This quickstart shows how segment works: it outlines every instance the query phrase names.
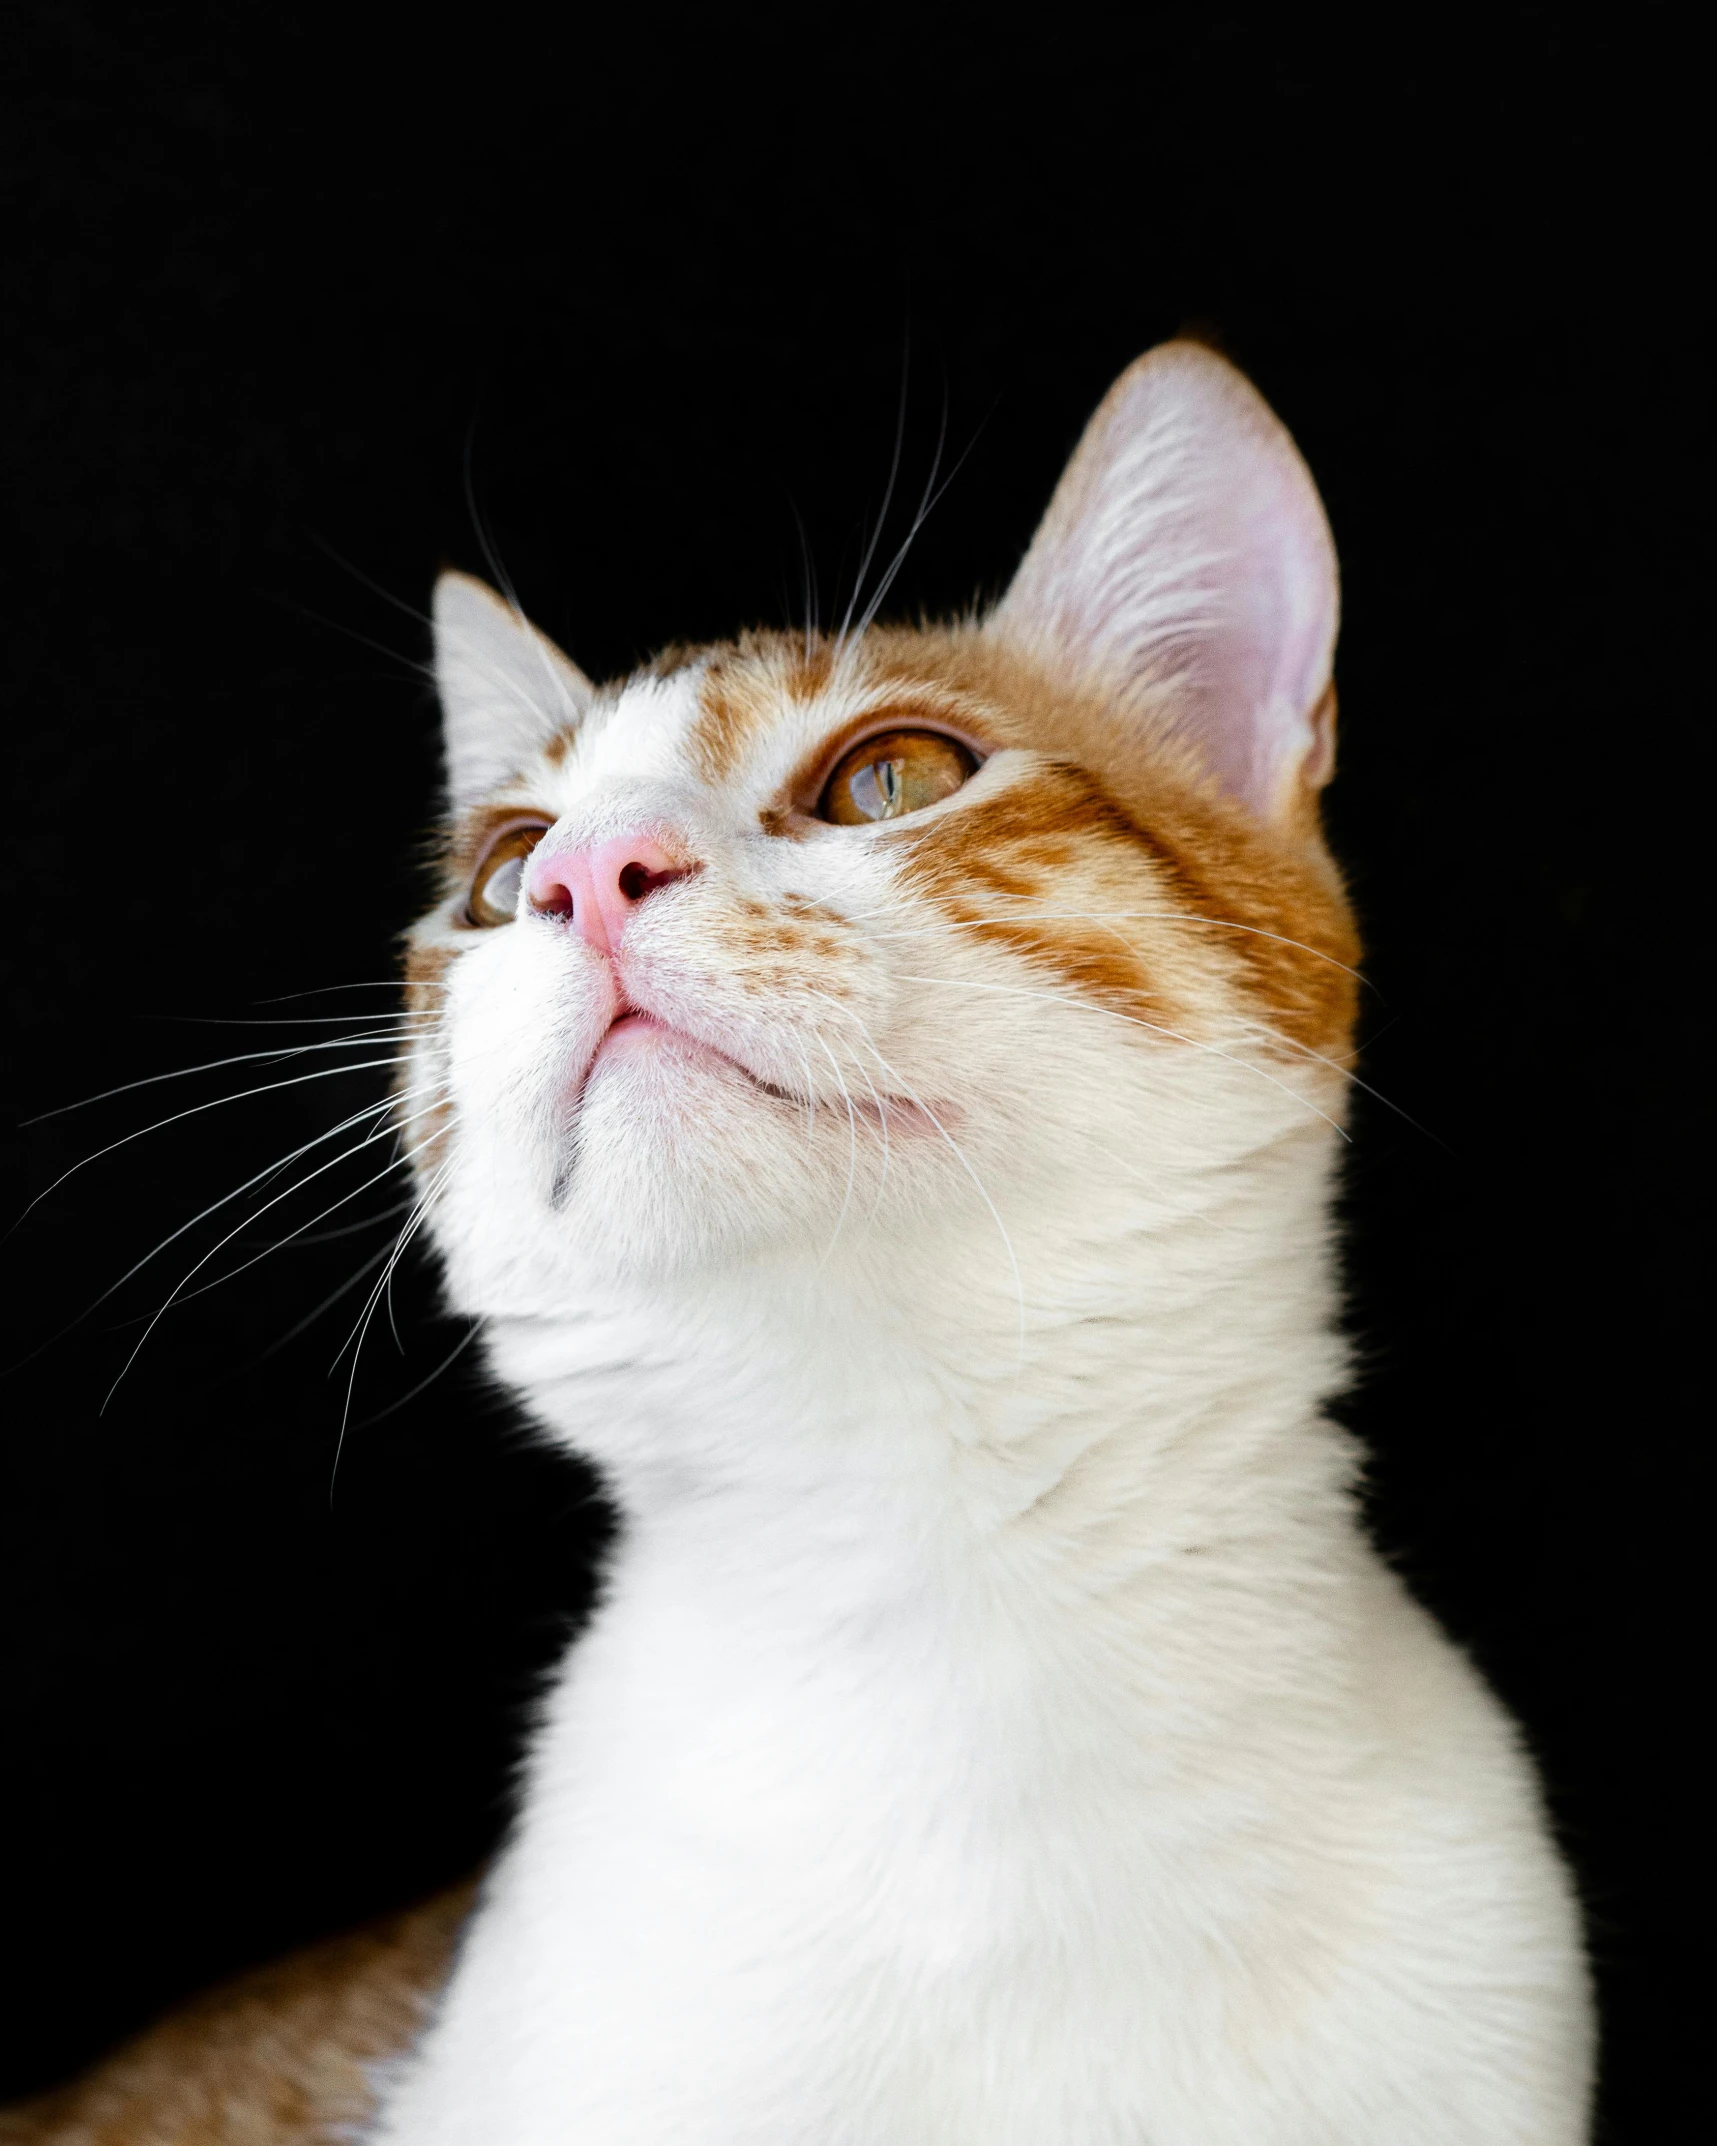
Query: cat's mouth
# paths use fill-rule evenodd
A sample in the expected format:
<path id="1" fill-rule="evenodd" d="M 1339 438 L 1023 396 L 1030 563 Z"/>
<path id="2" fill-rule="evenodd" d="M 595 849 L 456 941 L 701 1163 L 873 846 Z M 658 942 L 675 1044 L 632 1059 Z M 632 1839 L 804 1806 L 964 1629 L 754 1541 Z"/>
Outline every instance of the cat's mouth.
<path id="1" fill-rule="evenodd" d="M 737 1056 L 622 998 L 583 1078 L 587 1083 L 600 1066 L 667 1053 L 715 1064 L 737 1073 L 758 1093 L 799 1113 L 815 1101 L 805 1091 L 785 1088 L 767 1079 Z M 953 1105 L 939 1105 L 936 1113 L 917 1100 L 878 1090 L 868 1084 L 869 1093 L 849 1094 L 840 1106 L 849 1118 L 889 1129 L 930 1132 L 942 1137 L 942 1117 L 960 1115 Z"/>
<path id="2" fill-rule="evenodd" d="M 752 1087 L 772 1099 L 801 1108 L 805 1099 L 762 1078 L 738 1058 L 703 1039 L 670 1024 L 649 1011 L 622 1001 L 595 1052 L 586 1080 L 603 1064 L 670 1051 L 679 1055 L 717 1062 L 743 1076 Z"/>

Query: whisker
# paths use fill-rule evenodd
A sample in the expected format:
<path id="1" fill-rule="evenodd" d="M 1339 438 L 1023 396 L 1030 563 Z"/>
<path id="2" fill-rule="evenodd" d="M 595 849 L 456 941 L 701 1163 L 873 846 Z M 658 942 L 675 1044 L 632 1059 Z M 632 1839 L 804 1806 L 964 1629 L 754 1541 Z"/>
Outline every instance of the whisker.
<path id="1" fill-rule="evenodd" d="M 363 1342 L 379 1296 L 419 1226 L 426 1217 L 433 1197 L 451 1169 L 449 1162 L 443 1165 L 422 1194 L 415 1212 L 401 1231 L 380 1280 L 372 1290 L 353 1335 L 337 1354 L 330 1368 L 330 1375 L 348 1346 L 355 1340 L 342 1411 L 342 1417 L 330 1474 L 329 1496 L 331 1505 L 350 1420 L 351 1405 Z"/>
<path id="2" fill-rule="evenodd" d="M 433 632 L 432 616 L 399 597 L 346 557 L 319 535 L 312 535 L 312 540 L 324 554 L 351 577 L 411 620 L 422 630 Z"/>
<path id="3" fill-rule="evenodd" d="M 161 1015 L 151 1017 L 177 1025 L 264 1026 L 276 1027 L 314 1025 L 319 1026 L 356 1023 L 386 1023 L 434 1025 L 435 1016 L 406 1010 L 388 1013 L 363 1013 L 314 1017 L 248 1017 Z"/>
<path id="4" fill-rule="evenodd" d="M 316 1243 L 330 1241 L 359 1230 L 380 1227 L 403 1209 L 400 1205 L 352 1226 L 350 1230 L 329 1232 L 320 1238 L 305 1238 L 304 1232 L 313 1229 L 317 1223 L 344 1206 L 406 1164 L 408 1158 L 393 1156 L 384 1168 L 365 1180 L 363 1184 L 328 1205 L 298 1229 L 290 1232 L 280 1239 L 272 1241 L 261 1249 L 215 1278 L 181 1295 L 177 1300 L 183 1305 L 222 1286 L 266 1258 L 295 1242 Z M 370 1143 L 367 1138 L 335 1161 L 349 1160 Z M 306 1177 L 289 1190 L 297 1191 L 312 1180 Z M 250 1215 L 240 1226 L 241 1230 L 256 1218 Z"/>
<path id="5" fill-rule="evenodd" d="M 1281 934 L 1231 920 L 1188 913 L 1141 910 L 1102 912 L 1039 910 L 1009 910 L 968 919 L 950 919 L 938 925 L 880 931 L 874 935 L 879 939 L 929 937 L 946 930 L 979 930 L 989 925 L 1053 921 L 1084 921 L 1112 927 L 1116 921 L 1141 920 L 1175 922 L 1257 936 L 1306 953 L 1351 977 L 1356 983 L 1376 994 L 1377 987 L 1361 973 L 1323 950 Z M 872 915 L 885 915 L 887 911 L 875 910 Z"/>
<path id="6" fill-rule="evenodd" d="M 936 936 L 943 929 L 981 929 L 985 924 L 1044 921 L 1087 921 L 1112 929 L 1116 920 L 1170 921 L 1241 932 L 1262 937 L 1306 953 L 1338 969 L 1368 990 L 1376 989 L 1365 976 L 1322 950 L 1283 935 L 1230 920 L 1177 912 L 1141 911 L 1101 912 L 1036 910 L 994 912 L 978 919 L 950 920 L 945 925 L 876 933 L 878 939 Z M 1397 1105 L 1350 1069 L 1266 1024 L 1252 1023 L 1246 1025 L 1280 1045 L 1331 1069 L 1440 1146 L 1447 1146 Z M 1132 944 L 1117 932 L 1123 944 Z"/>
<path id="7" fill-rule="evenodd" d="M 260 1088 L 240 1088 L 236 1094 L 217 1094 L 213 1103 L 193 1103 L 189 1109 L 178 1109 L 168 1118 L 157 1118 L 154 1125 L 147 1125 L 119 1140 L 112 1140 L 66 1170 L 40 1191 L 6 1232 L 8 1237 L 52 1194 L 80 1171 L 123 1148 L 128 1148 L 134 1140 L 144 1140 L 152 1133 L 160 1133 L 172 1125 L 181 1125 L 188 1118 L 198 1118 L 210 1109 L 219 1109 L 229 1103 L 246 1103 L 259 1094 L 277 1094 L 281 1088 L 301 1088 L 314 1079 L 339 1079 L 343 1073 L 371 1073 L 380 1067 L 391 1067 L 398 1062 L 397 1058 L 368 1058 L 353 1067 L 326 1067 L 317 1073 L 294 1073 L 291 1079 L 279 1079 L 275 1082 L 264 1082 Z"/>
<path id="8" fill-rule="evenodd" d="M 355 1339 L 361 1349 L 362 1335 L 394 1267 L 417 1227 L 427 1215 L 432 1198 L 453 1167 L 450 1160 L 441 1166 L 419 1195 L 407 1220 L 396 1237 L 386 1270 L 375 1286 L 359 1318 L 329 1364 L 327 1376 L 331 1377 Z M 353 1372 L 355 1376 L 356 1358 L 354 1354 Z"/>
<path id="9" fill-rule="evenodd" d="M 1120 1020 L 1229 1062 L 1268 1081 L 1327 1124 L 1347 1143 L 1351 1138 L 1338 1122 L 1265 1069 L 1221 1050 L 1218 1046 L 1075 995 L 1032 991 L 1024 988 L 959 979 L 903 975 L 902 981 L 978 990 L 1037 999 Z"/>
<path id="10" fill-rule="evenodd" d="M 867 1235 L 873 1225 L 886 1191 L 890 1162 L 890 1145 L 888 1129 L 886 1101 L 873 1082 L 866 1067 L 855 1049 L 852 1053 L 856 1067 L 869 1089 L 877 1111 L 879 1135 L 882 1153 L 882 1163 L 878 1186 L 866 1224 Z"/>
<path id="11" fill-rule="evenodd" d="M 809 665 L 813 654 L 818 626 L 819 599 L 814 562 L 806 528 L 795 499 L 788 493 L 788 503 L 794 518 L 799 537 L 805 605 L 804 660 Z"/>
<path id="12" fill-rule="evenodd" d="M 795 1033 L 790 1036 L 800 1054 L 805 1074 L 806 1138 L 806 1153 L 809 1157 L 814 1136 L 815 1112 L 816 1104 L 814 1079 L 809 1058 L 800 1037 Z"/>
<path id="13" fill-rule="evenodd" d="M 1349 976 L 1362 987 L 1380 996 L 1368 978 L 1321 949 L 1283 935 L 1233 921 L 1189 913 L 1148 910 L 1101 912 L 1041 910 L 998 911 L 976 919 L 949 920 L 941 925 L 876 932 L 877 939 L 932 937 L 947 929 L 981 929 L 985 924 L 1047 921 L 1085 921 L 1113 929 L 1116 921 L 1166 921 L 1234 931 L 1260 937 L 1309 954 Z M 1258 1033 L 1331 1069 L 1447 1152 L 1447 1144 L 1355 1072 L 1266 1024 L 1248 1024 Z M 1117 931 L 1116 936 L 1131 948 L 1132 943 Z"/>
<path id="14" fill-rule="evenodd" d="M 244 1267 L 295 1243 L 302 1249 L 322 1246 L 386 1227 L 412 1204 L 410 1197 L 356 1222 L 308 1235 L 295 1232 L 271 1241 L 241 1266 L 235 1267 L 187 1292 L 179 1300 L 181 1305 L 192 1302 L 220 1287 L 244 1271 Z M 402 1158 L 394 1158 L 396 1166 Z"/>
<path id="15" fill-rule="evenodd" d="M 387 663 L 430 685 L 434 685 L 434 673 L 431 665 L 403 653 L 349 625 L 295 599 L 275 594 L 270 600 L 281 610 L 314 623 L 384 658 Z"/>
<path id="16" fill-rule="evenodd" d="M 542 636 L 526 615 L 477 502 L 474 477 L 475 420 L 466 435 L 464 455 L 464 488 L 468 510 L 486 563 L 520 633 L 525 637 L 547 683 L 554 708 L 546 709 L 522 692 L 516 678 L 493 670 L 492 682 L 511 698 L 524 704 L 528 711 L 551 723 L 570 721 L 577 713 L 565 684 L 548 657 Z"/>
<path id="17" fill-rule="evenodd" d="M 473 1317 L 465 1334 L 455 1346 L 427 1376 L 420 1380 L 398 1399 L 352 1426 L 354 1432 L 370 1427 L 403 1408 L 444 1374 L 482 1330 L 482 1320 Z"/>
<path id="18" fill-rule="evenodd" d="M 270 1179 L 315 1148 L 369 1118 L 378 1117 L 395 1106 L 396 1098 L 390 1097 L 354 1113 L 257 1172 L 169 1233 L 69 1322 L 6 1370 L 8 1376 L 52 1347 L 78 1327 L 158 1255 L 222 1207 Z"/>
<path id="19" fill-rule="evenodd" d="M 845 649 L 849 626 L 863 590 L 863 585 L 891 507 L 901 462 L 907 410 L 910 369 L 910 334 L 903 341 L 902 375 L 896 427 L 889 474 L 879 515 L 862 554 L 852 596 L 847 605 L 835 642 L 835 651 L 837 662 Z"/>
<path id="20" fill-rule="evenodd" d="M 357 1270 L 255 1358 L 250 1369 L 270 1359 L 312 1325 L 370 1274 L 390 1255 L 394 1245 L 391 1239 L 362 1264 Z"/>
<path id="21" fill-rule="evenodd" d="M 280 1064 L 315 1052 L 358 1048 L 396 1041 L 398 1032 L 382 1032 L 294 1045 L 283 1045 L 259 1051 L 239 1054 L 146 1076 L 40 1113 L 19 1122 L 22 1127 L 33 1126 L 149 1086 L 246 1063 Z"/>
<path id="22" fill-rule="evenodd" d="M 1347 1067 L 1266 1023 L 1245 1023 L 1250 1031 L 1266 1039 L 1273 1046 L 1279 1046 L 1322 1065 L 1393 1113 L 1414 1130 L 1452 1156 L 1456 1151 L 1389 1098 Z"/>
<path id="23" fill-rule="evenodd" d="M 266 1202 L 256 1213 L 247 1217 L 198 1260 L 174 1288 L 148 1325 L 112 1384 L 98 1414 L 104 1414 L 116 1391 L 155 1329 L 194 1276 L 228 1244 L 263 1213 L 299 1192 L 317 1177 L 340 1165 L 361 1149 L 371 1135 L 355 1149 L 334 1157 Z M 369 1182 L 378 1182 L 398 1165 L 391 1162 Z"/>
<path id="24" fill-rule="evenodd" d="M 944 380 L 943 402 L 937 442 L 925 488 L 907 533 L 860 619 L 853 641 L 861 640 L 872 624 L 907 558 L 914 542 L 943 496 L 952 485 L 975 447 L 988 419 L 988 413 L 975 429 L 971 438 L 942 482 L 936 482 L 946 444 L 949 416 L 946 384 Z"/>
<path id="25" fill-rule="evenodd" d="M 1025 1316 L 1022 1278 L 1010 1237 L 994 1202 L 971 1163 L 935 1114 L 899 1072 L 881 1053 L 862 1018 L 851 1009 L 821 993 L 811 994 L 823 998 L 840 1014 L 854 1022 L 883 1073 L 923 1113 L 955 1155 L 986 1205 L 1003 1241 L 1014 1279 L 1018 1311 L 1018 1353 L 1016 1377 L 1023 1368 L 1025 1349 Z"/>
<path id="26" fill-rule="evenodd" d="M 906 535 L 879 584 L 860 621 L 854 640 L 861 639 L 872 624 L 907 558 L 913 544 L 941 499 L 957 477 L 976 444 L 983 428 L 981 423 L 940 486 L 936 481 L 946 443 L 949 414 L 945 387 L 938 439 L 924 493 Z"/>
<path id="27" fill-rule="evenodd" d="M 305 999 L 355 990 L 386 990 L 397 995 L 401 988 L 401 979 L 397 976 L 388 979 L 356 981 L 266 997 L 252 1002 L 261 1005 L 297 1002 Z M 422 979 L 414 982 L 412 989 L 425 990 L 445 990 L 450 988 L 445 980 Z"/>
<path id="28" fill-rule="evenodd" d="M 397 1352 L 403 1360 L 406 1352 L 396 1320 L 393 1293 L 393 1278 L 399 1262 L 395 1261 L 390 1261 L 384 1281 L 384 1297 L 389 1325 Z"/>
<path id="29" fill-rule="evenodd" d="M 409 1198 L 362 1220 L 298 1239 L 302 1248 L 319 1247 L 325 1244 L 343 1240 L 382 1225 L 407 1208 L 410 1203 Z M 396 1160 L 406 1159 L 398 1154 L 396 1146 Z"/>
<path id="30" fill-rule="evenodd" d="M 849 1165 L 842 1205 L 833 1234 L 818 1265 L 819 1274 L 833 1251 L 848 1211 L 856 1173 L 857 1133 L 856 1115 L 851 1096 L 839 1066 L 820 1031 L 813 1031 L 816 1040 L 828 1058 L 847 1108 L 849 1123 Z"/>
<path id="31" fill-rule="evenodd" d="M 112 1142 L 74 1164 L 31 1200 L 8 1231 L 7 1235 L 20 1226 L 37 1205 L 84 1168 L 135 1141 L 167 1127 L 221 1106 L 313 1082 L 398 1065 L 397 1057 L 393 1056 L 346 1066 L 322 1069 L 224 1096 L 171 1115 Z"/>

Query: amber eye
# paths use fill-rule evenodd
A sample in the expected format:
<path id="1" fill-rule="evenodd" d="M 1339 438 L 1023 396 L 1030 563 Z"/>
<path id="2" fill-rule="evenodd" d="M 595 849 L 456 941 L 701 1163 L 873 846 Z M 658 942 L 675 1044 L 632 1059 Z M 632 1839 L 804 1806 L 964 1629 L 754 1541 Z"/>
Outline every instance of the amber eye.
<path id="1" fill-rule="evenodd" d="M 511 922 L 516 913 L 524 863 L 547 829 L 543 823 L 534 823 L 507 828 L 485 853 L 475 874 L 467 907 L 471 923 L 489 928 Z"/>
<path id="2" fill-rule="evenodd" d="M 818 809 L 820 816 L 839 825 L 858 825 L 893 819 L 924 809 L 957 791 L 977 768 L 976 757 L 956 740 L 935 732 L 903 730 L 870 737 L 846 755 L 836 767 L 824 790 Z"/>

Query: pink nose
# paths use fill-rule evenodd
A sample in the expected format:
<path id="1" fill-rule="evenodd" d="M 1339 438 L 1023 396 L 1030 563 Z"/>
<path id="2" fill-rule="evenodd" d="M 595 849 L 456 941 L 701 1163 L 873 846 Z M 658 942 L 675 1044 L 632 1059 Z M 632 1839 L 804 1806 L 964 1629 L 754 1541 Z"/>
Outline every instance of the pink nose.
<path id="1" fill-rule="evenodd" d="M 526 871 L 526 890 L 533 912 L 565 918 L 587 943 L 604 953 L 616 953 L 632 913 L 651 892 L 688 875 L 692 867 L 675 858 L 655 840 L 634 832 L 585 848 L 543 844 L 530 857 Z"/>

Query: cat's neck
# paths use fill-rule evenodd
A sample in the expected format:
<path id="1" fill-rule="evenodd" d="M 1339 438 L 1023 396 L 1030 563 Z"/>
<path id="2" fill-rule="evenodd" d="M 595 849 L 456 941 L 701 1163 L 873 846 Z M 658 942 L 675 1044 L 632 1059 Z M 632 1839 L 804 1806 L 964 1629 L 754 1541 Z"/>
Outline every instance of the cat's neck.
<path id="1" fill-rule="evenodd" d="M 1049 1226 L 1007 1229 L 1008 1216 L 987 1213 L 884 1247 L 855 1226 L 829 1257 L 738 1260 L 670 1283 L 592 1289 L 574 1315 L 493 1322 L 491 1357 L 547 1428 L 605 1468 L 634 1539 L 729 1545 L 741 1570 L 805 1570 L 824 1606 L 840 1601 L 839 1568 L 860 1588 L 997 1557 L 1062 1569 L 1080 1594 L 1124 1587 L 1131 1572 L 1174 1551 L 1303 1530 L 1307 1511 L 1344 1509 L 1345 1451 L 1320 1410 L 1342 1373 L 1327 1215 L 1328 1153 L 1311 1142 L 1202 1201 L 1146 1211 L 1122 1196 L 1095 1196 Z"/>

